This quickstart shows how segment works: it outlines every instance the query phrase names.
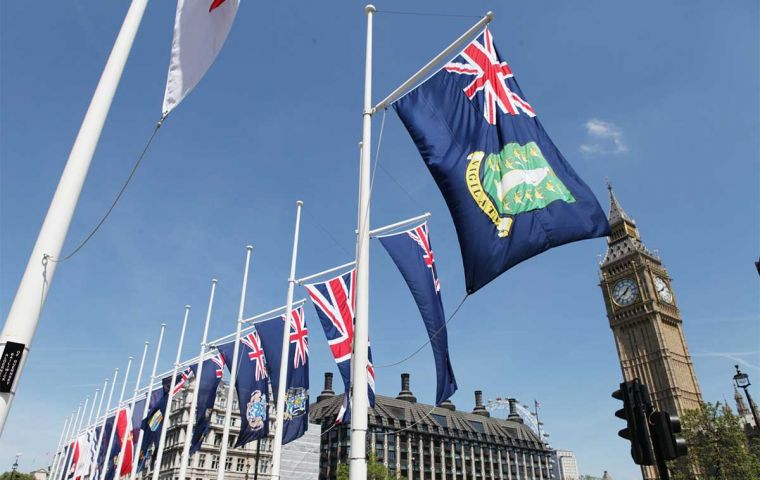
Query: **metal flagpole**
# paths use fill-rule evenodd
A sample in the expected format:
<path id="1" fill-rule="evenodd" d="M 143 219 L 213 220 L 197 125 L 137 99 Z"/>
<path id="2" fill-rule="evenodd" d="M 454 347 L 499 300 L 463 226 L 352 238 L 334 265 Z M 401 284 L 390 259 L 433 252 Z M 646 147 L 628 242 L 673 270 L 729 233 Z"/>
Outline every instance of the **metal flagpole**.
<path id="1" fill-rule="evenodd" d="M 134 357 L 130 356 L 122 385 L 119 398 L 114 415 L 114 420 L 104 458 L 103 472 L 107 478 L 108 474 L 108 471 L 111 465 L 112 460 L 110 456 L 113 444 L 118 428 L 118 423 L 119 415 L 124 397 L 133 358 Z M 118 478 L 118 473 L 114 471 L 114 478 Z"/>
<path id="2" fill-rule="evenodd" d="M 24 350 L 16 371 L 11 377 L 12 385 L 9 392 L 0 392 L 0 436 L 3 430 L 20 377 L 23 370 L 49 287 L 56 268 L 56 262 L 47 262 L 48 257 L 54 260 L 59 258 L 94 152 L 147 4 L 149 0 L 132 0 L 130 6 L 92 98 L 38 236 L 0 337 L 0 345 L 6 349 L 16 347 Z"/>
<path id="3" fill-rule="evenodd" d="M 350 480 L 363 480 L 367 479 L 366 436 L 368 412 L 368 380 L 367 376 L 368 352 L 369 236 L 370 202 L 371 122 L 372 50 L 373 16 L 376 10 L 373 5 L 366 5 L 365 10 L 367 18 L 365 74 L 362 141 L 358 207 L 359 205 L 356 269 L 356 295 L 354 351 L 352 357 L 351 439 L 350 460 Z"/>
<path id="4" fill-rule="evenodd" d="M 290 340 L 290 325 L 293 306 L 293 295 L 296 281 L 295 277 L 298 247 L 301 210 L 304 203 L 300 199 L 297 203 L 295 228 L 286 302 L 285 320 L 283 330 L 281 360 L 279 374 L 279 381 L 276 408 L 276 414 L 273 451 L 272 456 L 272 470 L 271 479 L 280 480 L 280 469 L 283 433 L 285 400 L 286 393 Z"/>
<path id="5" fill-rule="evenodd" d="M 110 408 L 114 391 L 118 377 L 119 369 L 116 367 L 114 374 L 108 398 L 108 401 L 103 416 L 103 424 L 98 437 L 95 455 L 95 467 L 93 470 L 92 478 L 96 478 L 100 473 L 100 466 L 98 463 L 99 455 L 103 439 L 108 417 L 108 412 Z"/>
<path id="6" fill-rule="evenodd" d="M 144 348 L 136 380 L 134 391 L 127 414 L 130 418 L 127 419 L 126 425 L 130 426 L 133 430 L 134 426 L 131 425 L 131 419 L 133 416 L 133 412 L 141 379 L 149 345 L 149 341 L 144 341 Z M 116 469 L 114 476 L 117 480 L 121 476 L 120 474 L 124 458 L 126 446 L 126 442 L 121 442 Z M 134 450 L 132 462 L 134 463 Z M 125 432 L 125 436 L 128 436 L 128 432 Z"/>
<path id="7" fill-rule="evenodd" d="M 87 408 L 89 403 L 89 395 L 87 395 L 85 400 L 84 405 L 77 429 L 75 433 L 75 438 L 78 438 L 80 432 L 84 423 L 84 419 L 86 415 Z"/>
<path id="8" fill-rule="evenodd" d="M 233 357 L 231 363 L 230 380 L 225 411 L 223 434 L 221 445 L 220 458 L 217 475 L 217 480 L 224 480 L 225 465 L 228 445 L 229 430 L 231 421 L 232 406 L 235 390 L 235 385 L 238 365 L 239 347 L 246 296 L 247 284 L 250 260 L 253 247 L 249 245 L 246 248 L 246 258 L 237 320 L 236 331 L 233 348 Z"/>
<path id="9" fill-rule="evenodd" d="M 95 417 L 93 435 L 94 437 L 97 430 L 98 420 L 100 416 L 104 398 L 105 398 L 105 393 L 109 382 L 108 378 L 106 378 L 103 385 L 102 392 Z M 91 477 L 97 467 L 97 456 L 98 448 L 100 440 L 100 435 L 96 440 L 97 443 L 95 452 L 96 452 L 92 462 L 86 475 Z"/>
<path id="10" fill-rule="evenodd" d="M 82 403 L 80 403 L 75 416 L 74 421 L 68 434 L 68 438 L 67 443 L 68 447 L 71 448 L 72 441 L 76 439 L 76 431 L 79 418 L 82 408 Z M 66 466 L 66 458 L 64 458 L 64 462 L 63 466 L 64 470 Z M 61 472 L 64 473 L 66 472 Z"/>
<path id="11" fill-rule="evenodd" d="M 66 458 L 68 451 L 70 447 L 70 433 L 74 426 L 75 420 L 75 413 L 73 410 L 69 418 L 69 423 L 64 439 L 62 454 L 56 467 L 55 476 L 50 476 L 53 478 L 60 477 L 61 469 L 65 466 Z"/>
<path id="12" fill-rule="evenodd" d="M 157 480 L 160 472 L 167 429 L 167 425 L 171 414 L 173 398 L 174 396 L 173 391 L 176 385 L 177 370 L 179 366 L 189 313 L 191 306 L 186 304 L 183 320 L 180 337 L 170 383 L 170 387 L 167 396 L 166 412 L 160 427 L 160 434 L 158 447 L 155 453 L 156 457 L 154 464 L 152 479 Z"/>
<path id="13" fill-rule="evenodd" d="M 95 410 L 95 404 L 98 399 L 100 390 L 99 388 L 96 388 L 96 390 L 91 407 L 91 408 L 85 428 L 89 428 L 91 426 L 92 422 L 93 415 Z"/>
<path id="14" fill-rule="evenodd" d="M 152 371 L 146 395 L 146 400 L 143 408 L 143 412 L 140 418 L 145 420 L 150 408 L 150 401 L 154 383 L 156 379 L 156 372 L 161 349 L 165 330 L 166 324 L 162 322 L 161 326 L 159 338 L 156 349 Z M 141 427 L 138 435 L 138 439 L 136 444 L 130 480 L 134 480 L 139 462 L 139 454 L 141 450 L 144 434 L 144 432 Z"/>
<path id="15" fill-rule="evenodd" d="M 64 425 L 59 439 L 59 441 L 56 449 L 56 453 L 51 464 L 49 471 L 50 479 L 54 479 L 54 474 L 59 461 L 59 457 L 61 456 L 61 452 L 64 440 L 69 423 L 71 420 L 71 415 L 65 419 Z"/>
<path id="16" fill-rule="evenodd" d="M 207 347 L 208 333 L 217 282 L 217 279 L 212 279 L 211 286 L 211 290 L 204 327 L 202 341 L 200 347 L 200 352 L 196 366 L 196 384 L 194 390 L 184 442 L 181 459 L 179 478 L 184 479 L 186 475 L 190 446 L 191 446 L 199 393 L 200 382 L 205 354 Z"/>

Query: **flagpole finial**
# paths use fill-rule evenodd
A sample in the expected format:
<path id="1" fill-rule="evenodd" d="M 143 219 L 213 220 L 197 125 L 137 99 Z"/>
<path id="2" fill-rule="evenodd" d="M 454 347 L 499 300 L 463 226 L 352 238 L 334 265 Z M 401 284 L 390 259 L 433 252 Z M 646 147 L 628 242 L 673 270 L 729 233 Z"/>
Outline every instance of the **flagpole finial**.
<path id="1" fill-rule="evenodd" d="M 246 248 L 249 252 L 250 251 L 253 249 L 253 246 L 251 245 L 247 245 Z"/>
<path id="2" fill-rule="evenodd" d="M 296 203 L 297 206 L 299 207 L 303 206 L 304 202 L 300 200 L 299 199 Z"/>
<path id="3" fill-rule="evenodd" d="M 495 15 L 492 11 L 488 11 L 485 16 L 489 21 L 492 21 L 494 19 Z"/>
<path id="4" fill-rule="evenodd" d="M 219 281 L 215 278 L 212 278 L 212 284 L 217 284 L 218 282 Z"/>
<path id="5" fill-rule="evenodd" d="M 371 4 L 369 4 L 365 6 L 365 11 L 368 15 L 370 13 L 374 13 L 377 11 L 375 6 Z"/>

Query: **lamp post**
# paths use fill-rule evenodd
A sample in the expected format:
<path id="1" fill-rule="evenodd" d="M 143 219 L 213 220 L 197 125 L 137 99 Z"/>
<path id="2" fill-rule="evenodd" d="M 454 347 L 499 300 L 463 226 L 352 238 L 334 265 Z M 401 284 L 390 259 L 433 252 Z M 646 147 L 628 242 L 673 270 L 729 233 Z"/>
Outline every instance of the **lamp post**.
<path id="1" fill-rule="evenodd" d="M 733 377 L 736 386 L 743 389 L 747 398 L 755 423 L 755 429 L 760 429 L 760 422 L 758 419 L 758 414 L 755 407 L 750 394 L 748 388 L 751 384 L 747 374 L 740 371 L 739 366 L 735 364 L 736 373 Z"/>
<path id="2" fill-rule="evenodd" d="M 14 480 L 16 476 L 16 473 L 18 469 L 18 460 L 21 455 L 21 453 L 17 453 L 15 457 L 15 460 L 13 465 L 12 466 L 12 470 L 10 478 L 10 480 Z"/>

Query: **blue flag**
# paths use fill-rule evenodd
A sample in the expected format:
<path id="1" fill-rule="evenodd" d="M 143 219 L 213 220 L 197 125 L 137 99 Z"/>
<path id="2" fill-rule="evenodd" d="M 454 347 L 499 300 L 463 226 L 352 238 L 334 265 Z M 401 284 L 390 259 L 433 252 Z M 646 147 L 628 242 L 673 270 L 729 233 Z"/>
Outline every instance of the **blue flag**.
<path id="1" fill-rule="evenodd" d="M 100 445 L 97 459 L 96 460 L 96 467 L 93 474 L 93 479 L 98 479 L 103 478 L 102 472 L 108 455 L 106 451 L 108 446 L 109 441 L 114 422 L 114 415 L 107 418 L 103 427 L 103 434 Z"/>
<path id="2" fill-rule="evenodd" d="M 292 311 L 289 329 L 289 349 L 284 418 L 282 444 L 286 444 L 302 436 L 308 428 L 309 396 L 308 339 L 308 331 L 305 323 L 303 306 Z M 279 374 L 280 364 L 282 357 L 282 342 L 284 326 L 284 315 L 282 321 L 276 319 L 258 324 L 257 329 L 267 360 L 272 390 L 276 402 L 280 381 Z"/>
<path id="3" fill-rule="evenodd" d="M 166 417 L 167 413 L 168 394 L 171 388 L 171 375 L 162 379 L 162 386 L 152 392 L 149 405 L 149 411 L 146 417 L 142 420 L 140 428 L 143 430 L 143 439 L 138 458 L 138 467 L 137 471 L 140 472 L 148 466 L 154 464 L 156 453 L 160 439 L 161 428 Z M 175 381 L 175 386 L 173 391 L 173 395 L 177 394 L 191 382 L 195 375 L 196 364 L 193 364 L 177 374 Z"/>
<path id="4" fill-rule="evenodd" d="M 268 388 L 265 357 L 257 331 L 253 331 L 240 339 L 237 375 L 235 384 L 240 409 L 241 425 L 240 432 L 235 447 L 239 447 L 253 440 L 267 437 L 269 424 L 268 403 Z M 223 354 L 227 368 L 231 371 L 234 348 L 234 342 L 230 342 L 216 348 Z"/>
<path id="5" fill-rule="evenodd" d="M 204 361 L 202 369 L 201 378 L 198 384 L 198 398 L 196 416 L 194 424 L 192 442 L 190 448 L 191 455 L 200 449 L 202 443 L 209 431 L 210 422 L 209 415 L 209 409 L 212 409 L 215 403 L 217 389 L 222 378 L 224 366 L 224 358 L 223 354 L 219 353 L 209 359 Z"/>
<path id="6" fill-rule="evenodd" d="M 447 400 L 457 390 L 457 386 L 449 355 L 446 321 L 440 291 L 440 282 L 436 271 L 435 260 L 428 233 L 427 222 L 410 230 L 392 235 L 379 237 L 380 242 L 388 252 L 401 272 L 416 302 L 427 330 L 434 356 L 437 377 L 436 406 Z"/>
<path id="7" fill-rule="evenodd" d="M 550 139 L 520 89 L 508 64 L 500 59 L 489 30 L 485 30 L 455 58 L 422 84 L 397 101 L 393 106 L 410 134 L 446 201 L 456 227 L 463 259 L 467 292 L 471 294 L 513 266 L 551 248 L 579 240 L 609 235 L 610 228 L 606 217 L 593 193 L 574 171 Z"/>

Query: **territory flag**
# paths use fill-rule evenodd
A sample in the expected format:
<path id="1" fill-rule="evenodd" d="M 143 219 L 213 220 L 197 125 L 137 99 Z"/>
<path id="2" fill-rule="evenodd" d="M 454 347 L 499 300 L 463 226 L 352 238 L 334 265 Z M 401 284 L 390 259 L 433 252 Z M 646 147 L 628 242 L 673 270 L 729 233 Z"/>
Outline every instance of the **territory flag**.
<path id="1" fill-rule="evenodd" d="M 127 407 L 119 409 L 116 415 L 116 429 L 112 446 L 111 452 L 107 460 L 108 463 L 105 472 L 105 480 L 111 480 L 131 473 L 133 450 L 131 419 L 130 409 Z M 115 474 L 120 454 L 123 455 L 122 465 L 118 475 Z M 123 450 L 123 454 L 119 453 Z"/>
<path id="2" fill-rule="evenodd" d="M 285 403 L 282 444 L 286 444 L 302 436 L 308 428 L 309 396 L 308 331 L 305 323 L 303 306 L 291 311 L 291 316 L 289 324 L 289 345 L 287 365 L 286 397 Z M 285 321 L 284 315 L 276 319 L 263 322 L 256 327 L 259 334 L 269 367 L 270 381 L 276 403 L 279 389 L 280 377 L 280 364 L 282 357 L 282 340 Z"/>
<path id="3" fill-rule="evenodd" d="M 390 255 L 402 274 L 416 302 L 429 336 L 434 357 L 437 377 L 436 406 L 449 398 L 458 389 L 450 359 L 446 326 L 446 322 L 440 289 L 440 283 L 436 268 L 434 255 L 430 241 L 427 222 L 409 230 L 391 235 L 379 237 L 380 242 Z"/>
<path id="4" fill-rule="evenodd" d="M 209 410 L 213 408 L 215 402 L 217 390 L 223 376 L 224 362 L 224 357 L 220 352 L 210 358 L 204 361 L 200 380 L 198 384 L 198 394 L 197 407 L 190 450 L 191 455 L 200 449 L 202 443 L 209 431 L 210 423 Z"/>
<path id="5" fill-rule="evenodd" d="M 454 221 L 462 253 L 467 291 L 470 295 L 511 267 L 548 249 L 579 240 L 609 235 L 610 228 L 606 217 L 593 193 L 575 172 L 550 139 L 518 85 L 510 67 L 497 53 L 490 31 L 486 28 L 474 41 L 430 78 L 397 101 L 393 106 L 407 129 L 444 197 Z"/>
<path id="6" fill-rule="evenodd" d="M 240 447 L 253 440 L 266 437 L 269 429 L 268 394 L 268 380 L 264 353 L 258 333 L 254 330 L 240 339 L 238 363 L 235 386 L 237 392 L 241 421 L 241 426 L 235 447 Z M 219 352 L 223 354 L 227 368 L 232 372 L 232 364 L 234 349 L 234 341 L 217 347 Z"/>
<path id="7" fill-rule="evenodd" d="M 356 268 L 349 272 L 321 283 L 304 285 L 314 305 L 345 386 L 344 403 L 338 415 L 337 422 L 344 423 L 350 421 L 349 396 L 351 389 L 351 363 L 353 339 L 354 337 Z M 368 394 L 370 406 L 375 407 L 375 375 L 371 352 L 368 347 Z"/>
<path id="8" fill-rule="evenodd" d="M 165 116 L 178 105 L 189 92 L 193 89 L 213 63 L 227 38 L 239 6 L 239 0 L 178 0 L 177 5 L 170 60 L 162 112 Z"/>

